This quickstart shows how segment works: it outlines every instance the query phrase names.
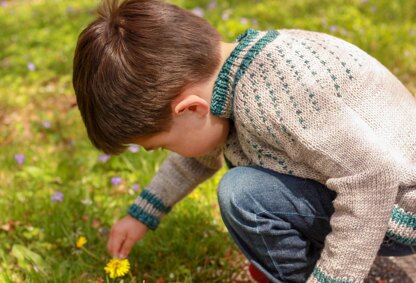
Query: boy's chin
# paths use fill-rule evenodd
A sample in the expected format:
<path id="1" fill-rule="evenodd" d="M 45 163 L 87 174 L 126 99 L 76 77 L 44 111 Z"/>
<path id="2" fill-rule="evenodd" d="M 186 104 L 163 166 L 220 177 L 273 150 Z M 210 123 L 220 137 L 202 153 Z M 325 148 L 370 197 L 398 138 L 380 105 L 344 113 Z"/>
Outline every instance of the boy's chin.
<path id="1" fill-rule="evenodd" d="M 207 149 L 190 150 L 181 152 L 175 152 L 182 156 L 191 158 L 200 157 L 205 155 L 212 151 L 214 149 L 209 148 Z"/>

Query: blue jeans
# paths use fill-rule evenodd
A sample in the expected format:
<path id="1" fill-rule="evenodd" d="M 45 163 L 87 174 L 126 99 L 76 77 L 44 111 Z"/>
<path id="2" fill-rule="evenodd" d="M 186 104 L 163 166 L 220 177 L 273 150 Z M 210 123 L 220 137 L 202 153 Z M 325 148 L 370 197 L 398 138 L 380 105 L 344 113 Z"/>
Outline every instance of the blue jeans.
<path id="1" fill-rule="evenodd" d="M 259 167 L 235 167 L 227 172 L 222 179 L 218 188 L 218 197 L 223 220 L 232 237 L 247 258 L 273 282 L 305 282 L 311 273 L 322 251 L 325 237 L 331 230 L 329 221 L 334 209 L 332 203 L 337 194 L 316 181 L 282 174 Z M 390 241 L 386 241 L 379 250 L 379 255 L 393 256 L 408 255 L 415 252 L 411 247 Z"/>

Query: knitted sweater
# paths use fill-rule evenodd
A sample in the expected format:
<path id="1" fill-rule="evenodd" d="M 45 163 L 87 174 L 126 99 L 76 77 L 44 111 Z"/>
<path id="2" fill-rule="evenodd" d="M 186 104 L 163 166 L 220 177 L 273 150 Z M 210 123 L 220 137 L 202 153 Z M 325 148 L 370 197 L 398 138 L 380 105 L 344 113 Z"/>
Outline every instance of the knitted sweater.
<path id="1" fill-rule="evenodd" d="M 342 40 L 320 33 L 297 30 L 259 31 L 249 29 L 237 39 L 239 43 L 224 64 L 215 84 L 210 111 L 217 116 L 231 119 L 233 123 L 226 143 L 211 153 L 201 158 L 186 158 L 173 153 L 167 158 L 150 184 L 140 195 L 129 209 L 130 214 L 153 229 L 174 204 L 185 196 L 200 183 L 214 174 L 221 166 L 220 158 L 223 153 L 235 166 L 257 165 L 283 173 L 319 181 L 338 193 L 334 203 L 335 211 L 330 221 L 332 230 L 326 239 L 323 251 L 308 282 L 343 283 L 362 282 L 366 276 L 386 235 L 391 239 L 409 245 L 416 245 L 416 100 L 397 78 L 376 60 L 358 48 Z"/>

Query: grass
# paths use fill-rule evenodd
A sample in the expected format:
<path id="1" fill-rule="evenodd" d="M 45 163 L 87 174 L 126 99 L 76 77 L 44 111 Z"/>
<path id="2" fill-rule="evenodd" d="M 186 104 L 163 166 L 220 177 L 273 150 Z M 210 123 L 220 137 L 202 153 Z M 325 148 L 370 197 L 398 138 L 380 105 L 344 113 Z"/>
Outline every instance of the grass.
<path id="1" fill-rule="evenodd" d="M 0 124 L 0 282 L 112 282 L 105 276 L 103 268 L 109 257 L 105 248 L 109 230 L 113 222 L 125 215 L 127 206 L 135 199 L 134 183 L 144 187 L 149 182 L 168 152 L 162 151 L 148 153 L 141 150 L 137 153 L 129 151 L 105 162 L 99 160 L 100 153 L 93 149 L 87 138 L 77 109 L 71 84 L 72 56 L 78 34 L 93 17 L 97 1 L 77 0 L 17 0 L 0 2 Z M 230 41 L 249 26 L 259 29 L 284 28 L 299 28 L 322 31 L 336 35 L 356 44 L 378 59 L 396 74 L 415 93 L 416 57 L 416 2 L 412 0 L 388 1 L 307 0 L 277 1 L 233 0 L 212 2 L 200 0 L 194 1 L 177 0 L 173 2 L 187 9 L 203 8 L 205 18 L 218 28 L 226 41 Z M 132 265 L 132 275 L 125 278 L 125 282 L 232 282 L 237 277 L 244 281 L 244 259 L 229 237 L 221 221 L 215 195 L 216 186 L 225 170 L 224 168 L 175 207 L 158 228 L 135 247 L 129 258 Z M 75 246 L 75 242 L 81 235 L 89 239 L 85 246 L 97 259 Z M 57 192 L 63 193 L 62 202 L 55 202 L 50 199 Z M 122 177 L 121 185 L 112 186 L 111 177 Z M 24 154 L 25 160 L 20 166 L 15 159 L 15 154 Z"/>

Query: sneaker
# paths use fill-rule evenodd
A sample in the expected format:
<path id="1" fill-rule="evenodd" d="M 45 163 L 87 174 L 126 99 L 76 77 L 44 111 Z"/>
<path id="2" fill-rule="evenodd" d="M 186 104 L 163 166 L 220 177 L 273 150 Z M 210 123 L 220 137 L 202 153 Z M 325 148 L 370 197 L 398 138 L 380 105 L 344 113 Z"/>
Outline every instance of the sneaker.
<path id="1" fill-rule="evenodd" d="M 261 283 L 269 283 L 269 281 L 267 278 L 254 264 L 250 263 L 248 268 L 249 270 L 249 272 L 253 280 L 254 279 L 256 282 Z"/>

